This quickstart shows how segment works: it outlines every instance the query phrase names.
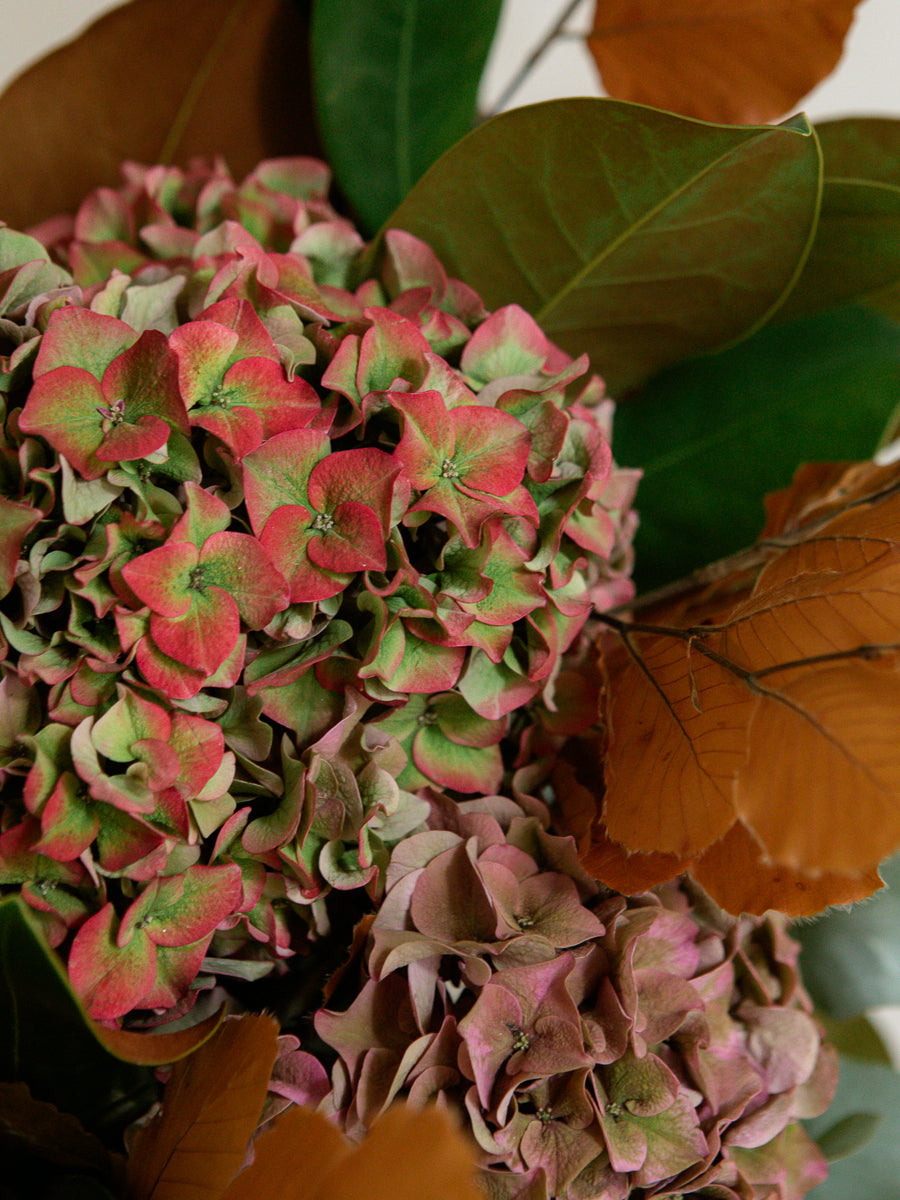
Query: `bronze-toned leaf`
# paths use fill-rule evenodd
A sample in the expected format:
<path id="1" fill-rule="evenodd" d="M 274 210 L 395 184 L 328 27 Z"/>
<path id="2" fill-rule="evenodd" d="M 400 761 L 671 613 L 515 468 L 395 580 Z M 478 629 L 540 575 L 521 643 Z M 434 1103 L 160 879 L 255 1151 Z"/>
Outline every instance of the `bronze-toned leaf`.
<path id="1" fill-rule="evenodd" d="M 105 1177 L 111 1172 L 112 1158 L 100 1139 L 85 1129 L 74 1115 L 60 1110 L 52 1104 L 34 1098 L 25 1084 L 0 1082 L 0 1154 L 24 1152 L 71 1170 L 91 1171 Z"/>
<path id="2" fill-rule="evenodd" d="M 599 70 L 605 90 L 616 98 L 639 102 L 703 120 L 751 124 L 772 121 L 788 111 L 837 65 L 858 0 L 598 0 L 587 44 Z"/>
<path id="3" fill-rule="evenodd" d="M 221 1200 L 338 1200 L 479 1200 L 481 1193 L 475 1183 L 475 1162 L 472 1150 L 446 1114 L 434 1108 L 418 1111 L 398 1103 L 376 1122 L 362 1144 L 354 1148 L 326 1118 L 314 1111 L 294 1107 L 279 1117 L 255 1144 L 255 1161 L 235 1179 Z"/>
<path id="4" fill-rule="evenodd" d="M 877 864 L 900 845 L 900 468 L 858 464 L 842 470 L 803 468 L 793 490 L 771 500 L 766 535 L 751 551 L 708 572 L 689 589 L 640 612 L 633 624 L 605 616 L 622 643 L 606 655 L 608 683 L 606 784 L 599 852 L 606 836 L 629 852 L 694 856 L 697 877 L 723 907 L 761 911 L 772 906 L 797 915 L 862 897 L 878 887 Z M 755 880 L 740 880 L 739 861 Z"/>
<path id="5" fill-rule="evenodd" d="M 726 835 L 696 859 L 690 867 L 691 876 L 727 911 L 761 913 L 773 908 L 788 912 L 792 917 L 813 916 L 830 905 L 853 903 L 869 896 L 883 886 L 876 868 L 855 877 L 830 872 L 808 875 L 764 861 L 762 847 L 739 820 L 731 828 Z"/>
<path id="6" fill-rule="evenodd" d="M 268 1200 L 304 1200 L 315 1195 L 321 1182 L 353 1153 L 353 1146 L 331 1122 L 313 1110 L 293 1106 L 276 1118 L 254 1143 L 254 1161 L 236 1176 L 221 1200 L 259 1200 L 263 1195 Z"/>
<path id="7" fill-rule="evenodd" d="M 162 1112 L 136 1138 L 128 1164 L 129 1200 L 218 1200 L 243 1163 L 248 1142 L 259 1120 L 277 1050 L 278 1025 L 268 1016 L 245 1016 L 224 1022 L 216 1034 L 194 1054 L 176 1064 L 163 1096 Z"/>
<path id="8" fill-rule="evenodd" d="M 246 174 L 260 159 L 285 154 L 318 154 L 320 149 L 311 114 L 306 23 L 299 5 L 290 0 L 133 0 L 101 16 L 80 36 L 26 69 L 0 97 L 0 119 L 4 132 L 0 150 L 0 217 L 14 227 L 25 228 L 61 211 L 74 210 L 89 189 L 119 182 L 119 164 L 124 160 L 185 163 L 193 156 L 223 155 L 236 178 Z"/>

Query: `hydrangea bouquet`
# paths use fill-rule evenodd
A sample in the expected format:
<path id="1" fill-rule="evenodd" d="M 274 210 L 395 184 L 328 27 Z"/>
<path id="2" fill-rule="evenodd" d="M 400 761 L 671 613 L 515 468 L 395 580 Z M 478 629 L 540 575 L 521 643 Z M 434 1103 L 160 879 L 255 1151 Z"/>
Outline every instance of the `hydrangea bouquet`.
<path id="1" fill-rule="evenodd" d="M 0 189 L 0 479 L 0 958 L 4 972 L 0 1140 L 13 1163 L 9 1195 L 149 1200 L 487 1195 L 498 1200 L 793 1200 L 834 1186 L 826 1165 L 873 1133 L 862 1092 L 898 1087 L 864 1007 L 889 998 L 890 965 L 857 981 L 853 914 L 837 912 L 800 931 L 804 954 L 788 923 L 879 892 L 899 843 L 900 469 L 867 456 L 895 435 L 900 134 L 894 121 L 770 124 L 835 62 L 849 19 L 808 32 L 808 78 L 774 94 L 696 88 L 686 118 L 664 84 L 613 55 L 615 4 L 598 4 L 591 45 L 614 99 L 547 102 L 475 122 L 475 95 L 501 4 L 420 5 L 199 3 L 167 67 L 170 0 L 133 0 L 16 82 L 0 102 L 21 113 L 54 75 L 142 40 L 179 106 L 154 153 L 128 121 L 71 160 L 51 125 L 17 194 Z M 281 92 L 275 41 L 300 54 L 315 116 L 262 118 Z M 259 99 L 214 79 L 224 61 L 264 82 Z M 258 103 L 262 135 L 227 126 Z M 862 910 L 879 929 L 891 893 Z M 630 32 L 638 45 L 653 21 L 650 3 Z"/>

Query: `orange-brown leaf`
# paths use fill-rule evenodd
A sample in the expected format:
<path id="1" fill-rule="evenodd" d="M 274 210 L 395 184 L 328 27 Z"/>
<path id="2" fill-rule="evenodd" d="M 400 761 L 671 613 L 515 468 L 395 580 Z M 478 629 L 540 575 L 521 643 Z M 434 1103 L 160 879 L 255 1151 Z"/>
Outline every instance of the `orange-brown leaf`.
<path id="1" fill-rule="evenodd" d="M 606 761 L 606 803 L 604 816 L 610 837 L 631 851 L 686 856 L 696 854 L 725 833 L 735 819 L 733 782 L 746 754 L 746 734 L 754 698 L 728 671 L 696 651 L 694 643 L 671 636 L 638 637 L 628 633 L 633 652 L 621 651 L 607 663 L 610 679 L 607 719 L 610 745 Z"/>
<path id="2" fill-rule="evenodd" d="M 858 0 L 598 0 L 588 44 L 609 96 L 642 103 L 703 120 L 751 124 L 768 122 L 786 113 L 836 66 Z"/>
<path id="3" fill-rule="evenodd" d="M 609 837 L 604 825 L 600 821 L 594 828 L 590 846 L 580 857 L 583 866 L 593 877 L 606 886 L 626 894 L 636 894 L 665 882 L 688 869 L 694 860 L 667 854 L 630 852 Z"/>
<path id="4" fill-rule="evenodd" d="M 475 1159 L 470 1147 L 446 1115 L 435 1108 L 418 1111 L 398 1103 L 379 1120 L 359 1147 L 353 1147 L 324 1117 L 314 1111 L 294 1108 L 281 1115 L 256 1143 L 254 1162 L 236 1178 L 221 1200 L 331 1200 L 481 1200 L 482 1194 L 475 1184 Z"/>
<path id="5" fill-rule="evenodd" d="M 760 914 L 769 909 L 777 909 L 795 917 L 816 915 L 829 905 L 853 903 L 869 896 L 883 885 L 875 868 L 855 878 L 827 872 L 811 876 L 763 861 L 761 846 L 739 820 L 726 835 L 695 860 L 690 868 L 690 874 L 722 908 L 731 913 L 747 912 Z"/>
<path id="6" fill-rule="evenodd" d="M 259 1120 L 277 1050 L 278 1023 L 266 1016 L 245 1016 L 224 1022 L 216 1034 L 194 1054 L 176 1065 L 165 1090 L 161 1115 L 139 1133 L 128 1164 L 129 1200 L 218 1200 L 244 1161 L 247 1144 Z"/>
<path id="7" fill-rule="evenodd" d="M 328 1178 L 331 1172 L 353 1153 L 353 1146 L 330 1121 L 313 1110 L 293 1106 L 277 1117 L 255 1142 L 253 1162 L 236 1176 L 222 1197 L 227 1200 L 304 1200 L 316 1194 L 322 1180 Z"/>
<path id="8" fill-rule="evenodd" d="M 47 56 L 21 74 L 0 97 L 0 122 L 4 131 L 0 152 L 0 218 L 21 229 L 62 211 L 74 210 L 89 189 L 119 183 L 119 165 L 125 158 L 154 164 L 166 153 L 169 160 L 184 166 L 192 156 L 222 154 L 238 179 L 261 159 L 282 154 L 319 154 L 320 148 L 313 121 L 306 60 L 307 29 L 299 4 L 287 0 L 134 0 L 101 16 L 83 35 Z"/>
<path id="9" fill-rule="evenodd" d="M 697 587 L 638 614 L 641 621 L 617 626 L 623 644 L 606 656 L 608 744 L 604 817 L 609 838 L 629 852 L 695 855 L 694 874 L 724 907 L 759 911 L 772 906 L 797 915 L 866 895 L 879 886 L 876 865 L 900 843 L 900 470 L 859 463 L 843 469 L 802 470 L 791 490 L 770 504 L 766 538 L 723 571 L 708 570 Z M 737 861 L 757 880 L 738 879 Z M 599 856 L 609 855 L 603 835 L 597 835 Z"/>

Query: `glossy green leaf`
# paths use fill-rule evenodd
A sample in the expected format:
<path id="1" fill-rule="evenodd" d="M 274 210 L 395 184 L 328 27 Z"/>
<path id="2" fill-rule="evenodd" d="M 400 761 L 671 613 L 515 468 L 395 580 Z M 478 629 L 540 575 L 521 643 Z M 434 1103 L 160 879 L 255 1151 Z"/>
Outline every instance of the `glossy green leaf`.
<path id="1" fill-rule="evenodd" d="M 805 983 L 818 1006 L 836 1017 L 848 1017 L 875 1006 L 897 1003 L 900 996 L 900 856 L 896 856 L 879 870 L 888 886 L 864 904 L 849 910 L 828 911 L 811 924 L 798 926 L 794 931 L 802 947 L 801 964 Z"/>
<path id="2" fill-rule="evenodd" d="M 900 1178 L 900 1073 L 885 1067 L 861 1063 L 842 1058 L 837 1093 L 831 1106 L 821 1116 L 805 1123 L 808 1133 L 817 1140 L 824 1137 L 828 1145 L 827 1133 L 846 1117 L 873 1114 L 881 1118 L 873 1137 L 860 1150 L 831 1164 L 828 1179 L 810 1192 L 806 1200 L 886 1200 L 897 1195 L 897 1182 Z M 856 1120 L 857 1132 L 861 1128 Z"/>
<path id="3" fill-rule="evenodd" d="M 682 364 L 651 381 L 635 400 L 618 406 L 612 445 L 618 462 L 645 470 L 637 495 L 641 521 L 636 540 L 638 581 L 642 588 L 656 586 L 754 542 L 762 526 L 764 494 L 787 485 L 800 462 L 867 458 L 872 454 L 900 393 L 900 325 L 866 309 L 850 306 L 765 329 L 732 350 Z"/>
<path id="4" fill-rule="evenodd" d="M 320 130 L 339 185 L 363 226 L 375 230 L 440 154 L 469 132 L 475 123 L 477 91 L 503 0 L 408 0 L 315 0 L 312 13 L 311 44 L 314 98 Z"/>
<path id="5" fill-rule="evenodd" d="M 27 1083 L 32 1095 L 78 1117 L 86 1127 L 98 1132 L 139 1115 L 156 1099 L 152 1075 L 142 1068 L 118 1061 L 101 1046 L 85 1013 L 71 991 L 63 969 L 35 927 L 23 902 L 12 896 L 0 902 L 0 1080 Z"/>
<path id="6" fill-rule="evenodd" d="M 817 233 L 806 264 L 796 286 L 779 313 L 778 320 L 819 311 L 850 301 L 864 301 L 882 312 L 900 318 L 900 121 L 876 118 L 854 118 L 822 123 L 816 127 L 824 158 L 822 205 Z"/>
<path id="7" fill-rule="evenodd" d="M 387 223 L 429 241 L 449 271 L 479 291 L 490 309 L 515 301 L 531 313 L 550 337 L 573 355 L 586 351 L 615 396 L 640 383 L 662 367 L 742 338 L 765 322 L 790 290 L 805 260 L 815 225 L 820 195 L 821 161 L 817 139 L 802 116 L 777 127 L 716 126 L 613 100 L 575 98 L 513 109 L 484 124 L 445 154 L 419 182 Z"/>

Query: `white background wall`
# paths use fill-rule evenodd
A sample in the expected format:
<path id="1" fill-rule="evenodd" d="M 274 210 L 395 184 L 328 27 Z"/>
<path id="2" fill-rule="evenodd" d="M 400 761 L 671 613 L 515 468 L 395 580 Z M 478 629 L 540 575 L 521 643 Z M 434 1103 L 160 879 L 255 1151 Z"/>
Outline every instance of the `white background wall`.
<path id="1" fill-rule="evenodd" d="M 900 0 L 863 0 L 857 9 L 841 65 L 801 105 L 814 118 L 863 113 L 900 116 Z M 27 64 L 78 33 L 87 23 L 116 4 L 108 0 L 0 0 L 0 89 Z M 500 93 L 508 79 L 564 8 L 566 0 L 507 0 L 501 30 L 486 80 L 485 97 L 488 103 Z M 600 94 L 596 74 L 587 52 L 579 42 L 569 39 L 557 43 L 545 56 L 527 84 L 514 99 L 518 104 L 566 95 Z M 572 31 L 588 28 L 594 0 L 583 0 L 566 26 Z"/>

